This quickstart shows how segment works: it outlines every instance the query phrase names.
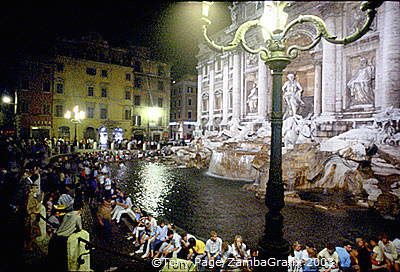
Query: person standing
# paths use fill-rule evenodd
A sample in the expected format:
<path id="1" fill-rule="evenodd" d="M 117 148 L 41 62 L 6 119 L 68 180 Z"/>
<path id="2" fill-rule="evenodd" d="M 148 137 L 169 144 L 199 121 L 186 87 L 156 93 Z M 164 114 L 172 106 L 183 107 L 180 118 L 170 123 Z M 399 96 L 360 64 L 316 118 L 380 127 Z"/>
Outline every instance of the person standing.
<path id="1" fill-rule="evenodd" d="M 99 206 L 96 215 L 97 215 L 97 219 L 100 226 L 103 237 L 106 241 L 111 241 L 112 237 L 111 226 L 111 219 L 112 221 L 111 214 L 111 204 L 107 199 L 103 199 L 102 205 Z"/>
<path id="2" fill-rule="evenodd" d="M 55 271 L 66 271 L 68 266 L 67 243 L 69 236 L 76 232 L 82 231 L 82 222 L 81 213 L 83 209 L 83 203 L 78 201 L 73 204 L 73 210 L 65 214 L 59 227 L 55 233 L 52 237 L 49 243 L 49 250 L 48 257 L 50 265 Z"/>

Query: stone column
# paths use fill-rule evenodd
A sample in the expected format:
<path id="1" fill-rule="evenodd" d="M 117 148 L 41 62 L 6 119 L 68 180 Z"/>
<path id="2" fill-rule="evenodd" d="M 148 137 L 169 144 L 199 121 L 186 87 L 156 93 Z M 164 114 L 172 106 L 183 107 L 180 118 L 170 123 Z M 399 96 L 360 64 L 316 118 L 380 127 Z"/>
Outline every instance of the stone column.
<path id="1" fill-rule="evenodd" d="M 202 112 L 202 72 L 202 67 L 204 66 L 198 66 L 197 69 L 198 73 L 197 84 L 197 124 L 196 126 L 199 131 L 200 129 Z"/>
<path id="2" fill-rule="evenodd" d="M 222 105 L 223 113 L 221 125 L 226 125 L 228 121 L 228 114 L 229 94 L 229 55 L 227 54 L 222 57 L 223 73 L 223 96 Z"/>
<path id="3" fill-rule="evenodd" d="M 240 116 L 241 104 L 241 99 L 240 101 L 241 95 L 240 96 L 241 88 L 241 58 L 240 51 L 236 51 L 234 52 L 233 63 L 233 85 L 232 98 L 233 102 L 232 109 L 232 119 L 235 120 L 239 121 Z"/>
<path id="4" fill-rule="evenodd" d="M 376 93 L 375 98 L 377 101 L 377 106 L 384 108 L 392 106 L 396 108 L 400 108 L 400 52 L 399 48 L 400 42 L 400 2 L 393 1 L 386 1 L 381 5 L 382 12 L 381 23 L 383 28 L 380 37 L 381 57 L 380 59 L 382 72 L 376 73 L 377 77 L 382 77 L 381 88 L 377 89 L 378 93 Z"/>
<path id="5" fill-rule="evenodd" d="M 269 93 L 268 90 L 268 76 L 269 70 L 268 72 L 267 66 L 259 57 L 258 59 L 258 113 L 259 117 L 265 120 L 266 120 L 267 116 L 267 101 Z"/>
<path id="6" fill-rule="evenodd" d="M 322 56 L 322 115 L 327 116 L 331 116 L 335 112 L 336 94 L 336 45 L 328 42 L 323 39 L 322 42 L 323 49 Z M 328 16 L 325 20 L 326 25 L 330 33 L 335 33 L 335 17 L 329 13 Z"/>
<path id="7" fill-rule="evenodd" d="M 321 102 L 322 94 L 322 61 L 319 59 L 313 62 L 315 67 L 314 74 L 314 116 L 319 116 L 321 113 L 321 108 L 322 100 Z"/>
<path id="8" fill-rule="evenodd" d="M 212 61 L 207 63 L 207 66 L 208 64 L 210 69 L 209 74 L 209 114 L 208 129 L 211 130 L 213 130 L 209 128 L 212 128 L 214 123 L 213 117 L 214 113 L 214 94 L 215 70 L 215 65 L 214 61 Z"/>

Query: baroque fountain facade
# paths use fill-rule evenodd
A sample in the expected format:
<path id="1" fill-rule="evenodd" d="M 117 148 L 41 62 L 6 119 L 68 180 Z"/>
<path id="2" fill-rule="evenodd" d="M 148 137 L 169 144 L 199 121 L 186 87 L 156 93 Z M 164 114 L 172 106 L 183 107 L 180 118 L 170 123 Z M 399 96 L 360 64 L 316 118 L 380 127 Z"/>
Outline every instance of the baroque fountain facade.
<path id="1" fill-rule="evenodd" d="M 400 50 L 400 4 L 396 2 L 385 2 L 380 8 L 370 31 L 357 42 L 342 46 L 332 45 L 323 41 L 313 51 L 302 53 L 286 70 L 282 91 L 284 99 L 283 152 L 283 178 L 288 192 L 313 188 L 340 189 L 351 193 L 357 204 L 374 208 L 384 216 L 398 217 L 400 212 Z M 263 197 L 268 176 L 270 133 L 271 91 L 271 76 L 266 65 L 258 57 L 240 50 L 222 54 L 215 53 L 200 43 L 198 58 L 198 100 L 196 138 L 190 147 L 175 147 L 176 161 L 187 166 L 208 167 L 210 174 L 227 178 L 251 181 L 245 189 L 254 190 L 257 197 Z M 359 2 L 294 2 L 286 10 L 289 15 L 289 21 L 301 14 L 314 14 L 323 18 L 331 31 L 342 37 L 352 33 L 363 23 L 362 12 L 358 10 Z M 215 34 L 215 39 L 222 43 L 231 41 L 238 24 L 261 16 L 263 7 L 262 1 L 256 2 L 233 2 L 230 7 L 233 24 Z M 290 38 L 294 44 L 307 45 L 315 30 L 305 27 L 296 31 Z M 259 33 L 250 31 L 248 39 L 257 45 L 262 42 Z"/>

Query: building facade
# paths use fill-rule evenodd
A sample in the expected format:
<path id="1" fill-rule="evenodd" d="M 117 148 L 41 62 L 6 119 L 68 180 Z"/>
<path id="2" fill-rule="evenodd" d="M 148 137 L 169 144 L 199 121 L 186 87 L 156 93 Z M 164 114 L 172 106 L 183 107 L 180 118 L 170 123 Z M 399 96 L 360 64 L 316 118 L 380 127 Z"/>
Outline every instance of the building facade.
<path id="1" fill-rule="evenodd" d="M 197 77 L 194 75 L 185 75 L 173 85 L 172 84 L 171 91 L 171 99 L 170 122 L 170 139 L 178 140 L 183 138 L 186 139 L 191 139 L 193 136 L 193 131 L 194 131 L 197 119 Z"/>
<path id="2" fill-rule="evenodd" d="M 141 47 L 117 48 L 112 47 L 98 35 L 92 34 L 79 40 L 71 40 L 61 39 L 57 41 L 50 63 L 52 68 L 50 78 L 49 95 L 52 99 L 49 111 L 51 119 L 51 128 L 49 133 L 51 137 L 75 138 L 74 124 L 64 117 L 66 110 L 71 111 L 77 105 L 79 109 L 85 112 L 85 117 L 77 126 L 77 139 L 90 139 L 100 140 L 100 135 L 103 140 L 135 139 L 153 139 L 157 140 L 168 137 L 170 85 L 170 68 L 168 64 L 150 59 L 149 49 Z M 21 89 L 18 97 L 22 98 L 28 94 L 25 89 Z M 35 101 L 28 101 L 28 105 Z M 21 123 L 21 127 L 27 126 Z M 19 99 L 20 103 L 25 100 Z"/>
<path id="3" fill-rule="evenodd" d="M 311 51 L 301 52 L 297 58 L 285 69 L 283 83 L 292 81 L 287 76 L 292 73 L 295 81 L 299 84 L 301 90 L 295 112 L 305 118 L 311 118 L 316 122 L 317 136 L 324 138 L 333 136 L 350 129 L 373 122 L 373 117 L 377 112 L 391 107 L 400 108 L 400 18 L 400 2 L 386 1 L 379 9 L 370 31 L 362 39 L 347 45 L 334 45 L 323 40 Z M 260 60 L 259 56 L 247 53 L 242 48 L 221 54 L 211 50 L 204 43 L 199 45 L 198 64 L 198 88 L 197 133 L 207 134 L 227 128 L 235 120 L 242 124 L 252 124 L 256 125 L 269 121 L 271 109 L 271 74 L 267 66 Z M 359 8 L 361 2 L 296 2 L 285 8 L 289 16 L 288 23 L 302 14 L 316 15 L 323 18 L 330 32 L 339 37 L 344 37 L 356 31 L 364 22 L 364 14 Z M 236 30 L 243 22 L 256 19 L 262 15 L 264 8 L 264 1 L 235 2 L 230 6 L 232 21 L 231 25 L 215 34 L 212 38 L 219 44 L 227 45 L 232 40 Z M 288 45 L 303 45 L 310 44 L 317 31 L 309 24 L 302 24 L 294 29 L 288 40 Z M 245 35 L 250 48 L 256 48 L 264 43 L 259 29 L 252 29 Z M 286 116 L 290 116 L 290 111 L 294 103 L 287 100 L 283 105 Z"/>
<path id="4" fill-rule="evenodd" d="M 28 58 L 19 62 L 18 69 L 18 78 L 16 84 L 17 115 L 16 118 L 16 127 L 18 134 L 24 137 L 50 137 L 53 123 L 52 120 L 52 111 L 51 111 L 53 100 L 53 85 L 54 66 L 51 60 L 47 59 L 43 59 L 39 60 L 34 58 Z"/>

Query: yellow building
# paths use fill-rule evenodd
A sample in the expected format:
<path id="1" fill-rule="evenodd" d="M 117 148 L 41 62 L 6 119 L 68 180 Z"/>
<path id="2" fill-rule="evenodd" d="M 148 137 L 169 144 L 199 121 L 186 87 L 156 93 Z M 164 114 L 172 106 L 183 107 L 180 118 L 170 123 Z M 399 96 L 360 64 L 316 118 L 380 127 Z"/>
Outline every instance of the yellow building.
<path id="1" fill-rule="evenodd" d="M 75 139 L 75 123 L 64 117 L 67 110 L 72 111 L 77 104 L 81 111 L 85 111 L 85 117 L 77 126 L 77 139 L 90 138 L 99 140 L 99 132 L 107 131 L 108 139 L 122 138 L 129 139 L 133 137 L 137 139 L 150 138 L 156 140 L 168 137 L 169 110 L 170 104 L 170 68 L 168 64 L 149 59 L 149 49 L 141 47 L 131 47 L 127 49 L 115 48 L 110 47 L 101 37 L 92 35 L 79 41 L 60 40 L 56 48 L 53 96 L 52 136 Z"/>

